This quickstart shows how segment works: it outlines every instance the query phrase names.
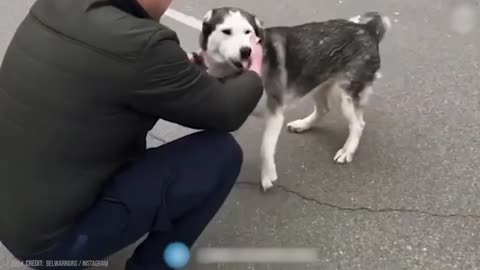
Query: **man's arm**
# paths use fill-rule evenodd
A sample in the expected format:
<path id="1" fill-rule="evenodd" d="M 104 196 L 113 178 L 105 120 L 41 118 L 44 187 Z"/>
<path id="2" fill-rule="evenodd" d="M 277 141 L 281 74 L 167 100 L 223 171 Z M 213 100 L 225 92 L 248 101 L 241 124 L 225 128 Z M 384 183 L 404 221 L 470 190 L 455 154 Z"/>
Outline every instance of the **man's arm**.
<path id="1" fill-rule="evenodd" d="M 140 81 L 138 87 L 133 93 L 129 102 L 134 109 L 159 118 L 195 129 L 211 129 L 229 131 L 237 130 L 245 121 L 257 104 L 263 93 L 263 86 L 259 75 L 252 71 L 247 71 L 240 75 L 225 82 L 221 82 L 215 78 L 210 76 L 198 66 L 190 62 L 187 55 L 181 48 L 177 42 L 170 40 L 162 40 L 147 49 L 144 58 L 138 68 Z"/>

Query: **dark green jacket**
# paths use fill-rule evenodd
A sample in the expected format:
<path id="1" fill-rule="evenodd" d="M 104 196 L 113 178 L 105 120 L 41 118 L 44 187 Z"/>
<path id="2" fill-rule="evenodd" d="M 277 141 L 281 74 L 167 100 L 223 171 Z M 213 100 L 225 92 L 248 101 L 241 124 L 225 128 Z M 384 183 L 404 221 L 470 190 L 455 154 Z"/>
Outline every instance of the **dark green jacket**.
<path id="1" fill-rule="evenodd" d="M 109 4 L 103 4 L 98 0 L 38 0 L 18 29 L 5 55 L 0 71 L 0 241 L 15 254 L 26 255 L 48 249 L 77 219 L 93 203 L 104 185 L 120 167 L 134 160 L 144 152 L 146 135 L 159 118 L 193 128 L 232 131 L 240 127 L 258 102 L 262 92 L 261 80 L 257 74 L 249 72 L 223 83 L 209 76 L 200 68 L 190 63 L 185 52 L 180 47 L 175 32 L 137 12 L 120 9 Z"/>

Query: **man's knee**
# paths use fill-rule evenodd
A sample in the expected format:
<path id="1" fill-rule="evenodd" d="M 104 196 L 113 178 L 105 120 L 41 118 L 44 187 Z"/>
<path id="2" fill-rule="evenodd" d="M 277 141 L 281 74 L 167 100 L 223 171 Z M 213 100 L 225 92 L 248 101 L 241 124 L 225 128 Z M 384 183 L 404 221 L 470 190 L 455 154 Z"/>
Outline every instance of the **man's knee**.
<path id="1" fill-rule="evenodd" d="M 233 135 L 227 132 L 204 131 L 202 135 L 209 141 L 205 143 L 211 147 L 212 152 L 213 152 L 217 155 L 221 156 L 223 161 L 231 163 L 230 165 L 235 165 L 240 167 L 243 161 L 243 151 L 241 147 Z"/>
<path id="2" fill-rule="evenodd" d="M 215 132 L 209 131 L 203 131 L 190 135 L 187 139 L 191 147 L 195 148 L 194 154 L 190 156 L 192 165 L 187 162 L 184 170 L 180 170 L 177 174 L 178 179 L 169 186 L 169 193 L 166 195 L 167 199 L 169 215 L 176 218 L 187 212 L 188 210 L 201 204 L 207 199 L 216 197 L 220 198 L 225 196 L 234 184 L 239 174 L 243 159 L 243 154 L 240 146 L 232 135 L 228 133 Z M 169 204 L 168 202 L 176 202 Z"/>

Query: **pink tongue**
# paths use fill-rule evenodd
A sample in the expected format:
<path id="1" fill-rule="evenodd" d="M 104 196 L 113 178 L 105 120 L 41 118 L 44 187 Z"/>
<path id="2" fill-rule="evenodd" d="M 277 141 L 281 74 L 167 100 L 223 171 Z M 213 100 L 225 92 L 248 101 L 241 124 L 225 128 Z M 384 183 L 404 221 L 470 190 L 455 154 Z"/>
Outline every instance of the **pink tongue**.
<path id="1" fill-rule="evenodd" d="M 249 67 L 249 61 L 247 60 L 243 60 L 245 61 L 241 61 L 242 65 L 244 69 L 248 69 Z"/>

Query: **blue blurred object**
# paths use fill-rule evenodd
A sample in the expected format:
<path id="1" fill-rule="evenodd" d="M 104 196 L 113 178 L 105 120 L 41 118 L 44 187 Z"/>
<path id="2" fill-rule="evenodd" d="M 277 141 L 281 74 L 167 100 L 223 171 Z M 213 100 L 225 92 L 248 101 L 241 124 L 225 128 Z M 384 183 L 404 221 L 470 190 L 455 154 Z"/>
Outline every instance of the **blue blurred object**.
<path id="1" fill-rule="evenodd" d="M 179 269 L 184 267 L 188 264 L 190 257 L 190 252 L 188 247 L 184 244 L 179 242 L 175 242 L 168 245 L 164 252 L 164 258 L 168 266 L 175 269 Z"/>

